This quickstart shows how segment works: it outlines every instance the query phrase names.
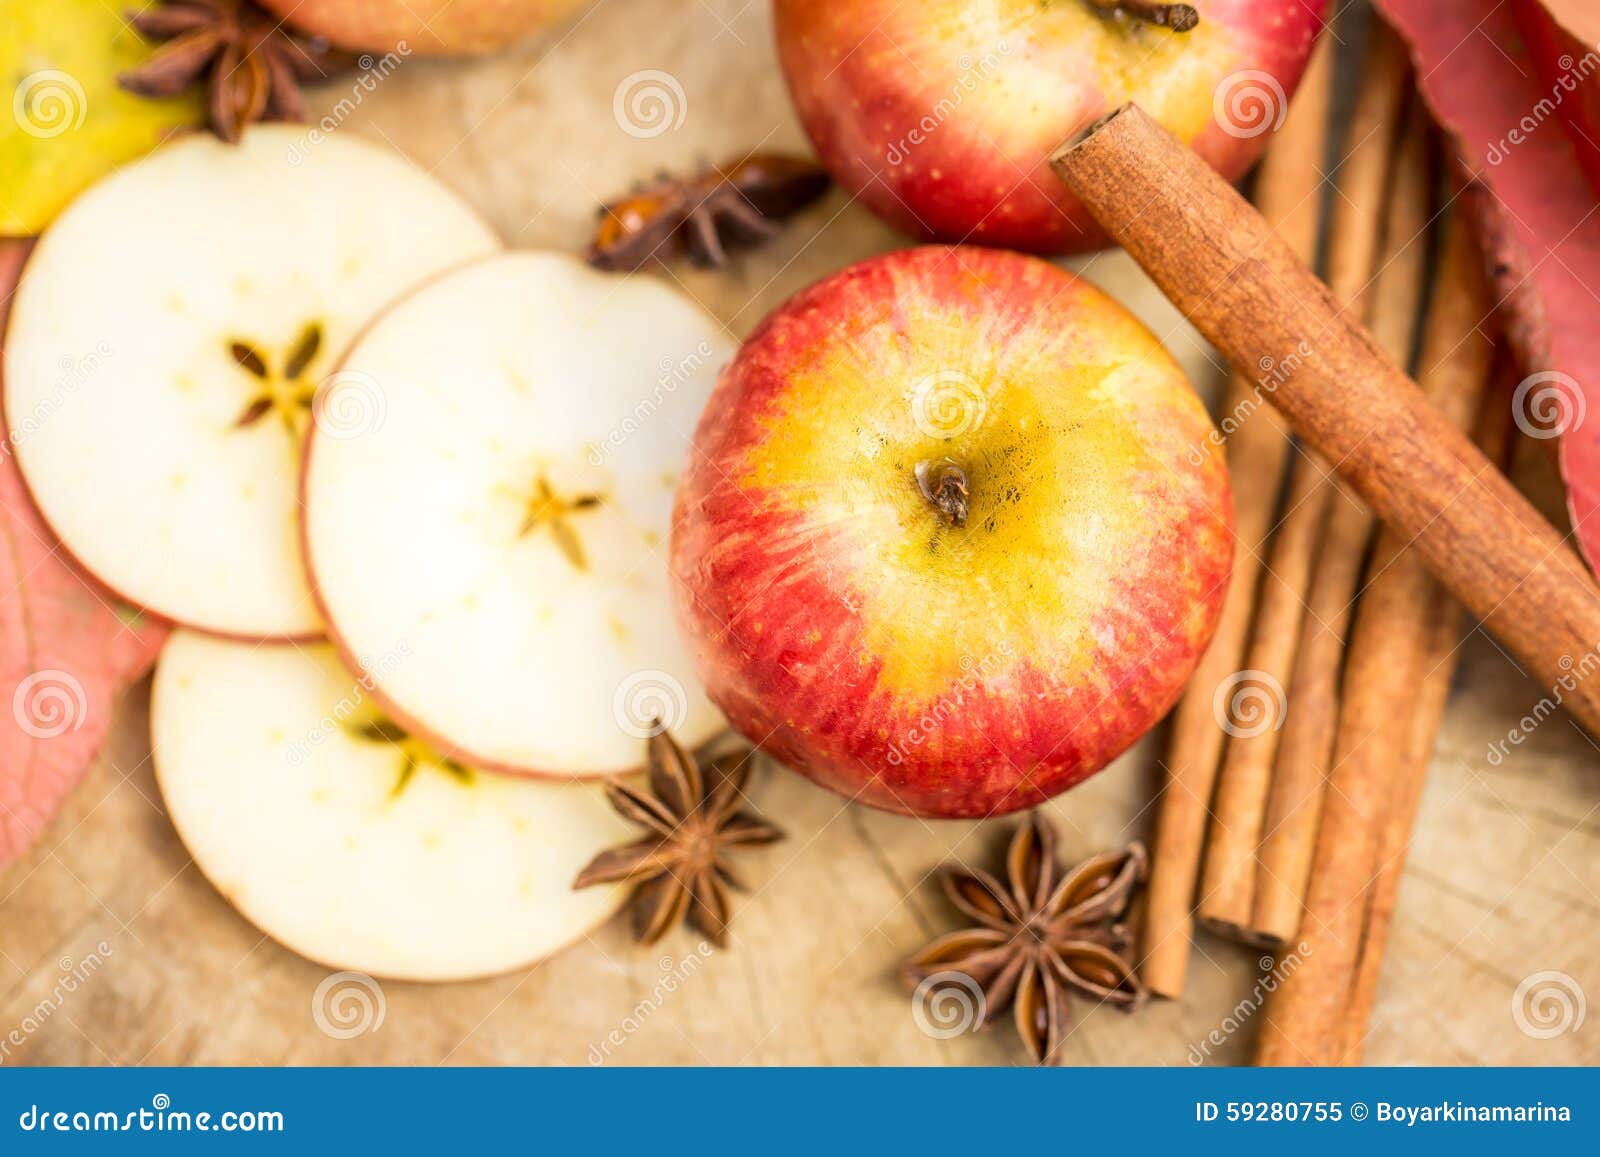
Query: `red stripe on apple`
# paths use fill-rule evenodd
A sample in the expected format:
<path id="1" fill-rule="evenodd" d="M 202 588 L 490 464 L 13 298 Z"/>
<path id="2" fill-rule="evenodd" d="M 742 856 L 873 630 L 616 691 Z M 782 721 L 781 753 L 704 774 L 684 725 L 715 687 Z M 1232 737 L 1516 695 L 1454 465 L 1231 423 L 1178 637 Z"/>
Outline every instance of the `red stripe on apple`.
<path id="1" fill-rule="evenodd" d="M 1199 0 L 1199 26 L 1182 33 L 1107 14 L 1082 0 L 1053 0 L 1048 4 L 975 4 L 951 0 L 906 4 L 896 0 L 778 0 L 775 11 L 779 56 L 800 118 L 827 169 L 873 211 L 915 237 L 996 245 L 1043 253 L 1079 252 L 1106 244 L 1101 230 L 1047 167 L 1048 157 L 1075 132 L 1124 102 L 1136 101 L 1227 177 L 1240 177 L 1280 122 L 1321 26 L 1323 0 Z"/>
<path id="2" fill-rule="evenodd" d="M 760 325 L 723 376 L 705 411 L 676 507 L 672 548 L 678 615 L 711 698 L 747 737 L 823 784 L 880 808 L 931 816 L 979 816 L 1033 805 L 1093 774 L 1145 733 L 1174 702 L 1215 626 L 1232 554 L 1231 510 L 1225 466 L 1205 450 L 1213 427 L 1181 371 L 1145 328 L 1097 289 L 1041 261 L 991 250 L 926 248 L 895 253 L 854 266 L 797 295 Z"/>

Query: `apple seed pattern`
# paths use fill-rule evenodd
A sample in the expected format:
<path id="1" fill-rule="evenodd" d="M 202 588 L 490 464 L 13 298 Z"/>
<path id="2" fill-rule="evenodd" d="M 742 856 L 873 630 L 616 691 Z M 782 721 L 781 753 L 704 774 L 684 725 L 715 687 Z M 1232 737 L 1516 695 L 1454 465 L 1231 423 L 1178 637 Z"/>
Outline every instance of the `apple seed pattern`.
<path id="1" fill-rule="evenodd" d="M 322 345 L 321 326 L 313 322 L 304 327 L 285 357 L 281 373 L 275 375 L 258 347 L 248 341 L 234 340 L 229 345 L 229 354 L 233 361 L 250 376 L 261 384 L 258 392 L 248 403 L 234 423 L 236 429 L 250 428 L 273 410 L 277 410 L 287 430 L 298 440 L 305 430 L 315 401 L 317 386 L 315 379 L 305 380 L 306 371 Z"/>
<path id="2" fill-rule="evenodd" d="M 532 495 L 528 500 L 527 507 L 518 537 L 525 537 L 541 528 L 547 529 L 557 547 L 576 570 L 585 571 L 588 567 L 588 561 L 579 536 L 570 523 L 571 514 L 598 507 L 602 501 L 600 495 L 582 494 L 570 499 L 561 499 L 556 495 L 547 478 L 539 476 Z"/>
<path id="3" fill-rule="evenodd" d="M 472 770 L 453 759 L 444 756 L 391 721 L 381 718 L 358 724 L 346 723 L 345 730 L 351 737 L 362 741 L 387 744 L 395 749 L 400 759 L 400 766 L 396 781 L 390 793 L 390 799 L 398 798 L 414 778 L 417 771 L 424 766 L 433 767 L 451 776 L 463 785 L 469 785 L 475 780 Z"/>

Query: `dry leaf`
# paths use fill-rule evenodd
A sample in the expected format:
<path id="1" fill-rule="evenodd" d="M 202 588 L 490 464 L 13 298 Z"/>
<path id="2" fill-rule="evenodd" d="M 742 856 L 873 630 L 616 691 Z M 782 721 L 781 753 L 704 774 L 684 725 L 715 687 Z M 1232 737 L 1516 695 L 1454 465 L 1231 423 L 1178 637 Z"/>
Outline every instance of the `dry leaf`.
<path id="1" fill-rule="evenodd" d="M 1579 544 L 1592 568 L 1600 562 L 1600 326 L 1593 320 L 1600 312 L 1600 204 L 1582 169 L 1574 139 L 1558 110 L 1577 96 L 1541 76 L 1511 6 L 1500 0 L 1456 0 L 1448 5 L 1425 0 L 1377 0 L 1380 7 L 1412 47 L 1422 91 L 1442 126 L 1453 136 L 1464 164 L 1477 180 L 1474 198 L 1507 331 L 1527 374 L 1514 400 L 1517 424 L 1537 438 L 1560 437 L 1560 463 Z M 1572 61 L 1572 84 L 1600 83 L 1600 59 L 1582 53 Z M 1571 18 L 1576 4 L 1552 4 Z"/>
<path id="2" fill-rule="evenodd" d="M 0 867 L 22 856 L 55 816 L 64 799 L 92 765 L 108 731 L 117 695 L 149 669 L 167 629 L 125 612 L 111 595 L 82 576 L 64 556 L 31 503 L 11 453 L 11 437 L 26 436 L 21 428 L 0 445 Z M 0 334 L 3 328 L 15 282 L 31 242 L 0 239 Z"/>

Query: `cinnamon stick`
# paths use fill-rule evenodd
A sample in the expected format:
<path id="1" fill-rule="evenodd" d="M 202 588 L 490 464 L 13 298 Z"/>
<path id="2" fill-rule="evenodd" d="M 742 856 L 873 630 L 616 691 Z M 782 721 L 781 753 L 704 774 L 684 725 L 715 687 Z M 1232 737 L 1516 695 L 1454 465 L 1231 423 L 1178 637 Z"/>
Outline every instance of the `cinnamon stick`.
<path id="1" fill-rule="evenodd" d="M 1401 550 L 1395 536 L 1386 531 L 1380 538 L 1380 555 L 1395 549 L 1399 556 L 1393 567 L 1402 573 L 1392 578 L 1385 572 L 1377 581 L 1413 591 L 1407 607 L 1392 614 L 1404 630 L 1413 620 L 1417 625 L 1419 685 L 1409 708 L 1412 720 L 1405 752 L 1397 754 L 1398 773 L 1381 827 L 1378 871 L 1370 890 L 1355 980 L 1344 1024 L 1343 1065 L 1360 1064 L 1413 830 L 1458 661 L 1463 616 L 1460 609 L 1428 575 L 1416 584 L 1415 573 L 1421 569 L 1409 551 Z M 1478 442 L 1490 460 L 1503 464 L 1509 440 L 1512 377 L 1503 375 L 1502 388 L 1486 391 L 1477 420 Z M 1455 395 L 1438 400 L 1460 422 L 1474 392 L 1471 382 L 1462 381 Z"/>
<path id="2" fill-rule="evenodd" d="M 1535 677 L 1553 685 L 1567 674 L 1560 658 L 1590 653 L 1600 641 L 1600 592 L 1571 547 L 1466 436 L 1427 402 L 1415 385 L 1378 347 L 1369 332 L 1341 311 L 1326 287 L 1227 182 L 1135 105 L 1126 105 L 1080 134 L 1052 159 L 1055 172 L 1115 241 L 1131 254 L 1198 329 L 1237 367 L 1273 357 L 1283 372 L 1272 396 L 1298 434 L 1331 461 L 1379 517 L 1414 539 L 1413 548 L 1437 577 Z M 1563 698 L 1568 711 L 1592 734 L 1600 736 L 1600 680 L 1580 683 Z M 1291 365 L 1284 359 L 1303 348 Z"/>
<path id="3" fill-rule="evenodd" d="M 1378 869 L 1367 896 L 1354 979 L 1343 1019 L 1339 1064 L 1358 1065 L 1364 1049 L 1410 841 L 1438 731 L 1444 716 L 1456 667 L 1463 617 L 1460 607 L 1429 577 L 1434 605 L 1416 609 L 1419 654 L 1410 665 L 1420 681 L 1408 706 L 1412 724 L 1406 750 L 1394 753 L 1396 777 L 1379 841 Z M 1383 561 L 1392 542 L 1384 531 L 1374 563 Z"/>
<path id="4" fill-rule="evenodd" d="M 1212 806 L 1198 905 L 1201 922 L 1225 934 L 1248 938 L 1253 915 L 1258 856 L 1276 754 L 1286 720 L 1300 713 L 1295 694 L 1288 693 L 1324 523 L 1334 490 L 1330 468 L 1316 454 L 1301 454 L 1293 467 L 1289 502 L 1273 543 L 1239 687 L 1259 700 L 1272 716 L 1253 726 L 1231 728 Z M 1329 231 L 1329 288 L 1344 307 L 1359 313 L 1377 261 L 1398 126 L 1407 87 L 1408 58 L 1393 34 L 1376 27 L 1377 40 L 1347 125 Z"/>
<path id="5" fill-rule="evenodd" d="M 1154 832 L 1140 966 L 1141 980 L 1156 994 L 1174 999 L 1183 992 L 1191 944 L 1192 910 L 1204 839 L 1207 812 L 1225 734 L 1213 708 L 1214 689 L 1239 667 L 1252 615 L 1263 547 L 1276 513 L 1288 451 L 1287 429 L 1274 409 L 1263 401 L 1261 384 L 1237 372 L 1230 376 L 1224 404 L 1225 419 L 1233 428 L 1225 444 L 1235 501 L 1235 551 L 1229 590 L 1211 642 L 1172 718 L 1166 761 L 1166 779 Z M 1324 36 L 1315 49 L 1288 113 L 1258 169 L 1254 197 L 1265 220 L 1303 260 L 1314 256 L 1320 224 L 1319 184 L 1326 142 L 1333 73 L 1333 38 Z"/>
<path id="6" fill-rule="evenodd" d="M 1278 748 L 1260 824 L 1261 844 L 1249 866 L 1254 872 L 1253 907 L 1246 920 L 1253 942 L 1290 944 L 1298 933 L 1337 720 L 1339 675 L 1352 608 L 1371 534 L 1372 517 L 1365 505 L 1340 484 L 1332 489 L 1331 511 L 1320 548 L 1318 571 L 1309 591 L 1288 692 L 1290 708 Z M 1431 200 L 1428 124 L 1419 102 L 1413 102 L 1394 162 L 1395 172 L 1385 211 L 1383 252 L 1367 310 L 1374 337 L 1386 353 L 1402 366 L 1410 363 L 1427 270 L 1427 230 Z"/>
<path id="7" fill-rule="evenodd" d="M 1376 576 L 1363 598 L 1343 680 L 1343 699 L 1306 902 L 1301 941 L 1307 946 L 1296 969 L 1269 998 L 1255 1060 L 1259 1065 L 1336 1064 L 1344 1057 L 1348 1014 L 1356 985 L 1369 891 L 1378 872 L 1384 827 L 1411 741 L 1412 715 L 1400 706 L 1409 703 L 1422 674 L 1427 619 L 1419 612 L 1438 600 L 1437 590 L 1403 531 L 1392 527 L 1385 534 Z M 1447 222 L 1435 297 L 1425 331 L 1421 385 L 1429 399 L 1448 408 L 1433 411 L 1453 430 L 1468 427 L 1479 403 L 1492 358 L 1492 344 L 1478 327 L 1490 312 L 1479 256 L 1459 216 Z"/>

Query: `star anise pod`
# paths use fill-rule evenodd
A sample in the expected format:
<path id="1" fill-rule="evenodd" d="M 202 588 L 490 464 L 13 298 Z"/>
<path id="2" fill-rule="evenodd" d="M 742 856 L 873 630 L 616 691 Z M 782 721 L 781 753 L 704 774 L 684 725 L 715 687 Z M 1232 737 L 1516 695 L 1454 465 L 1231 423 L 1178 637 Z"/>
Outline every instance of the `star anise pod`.
<path id="1" fill-rule="evenodd" d="M 980 994 L 974 1027 L 981 1027 L 1012 1008 L 1018 1033 L 1035 1064 L 1059 1064 L 1068 1022 L 1068 991 L 1132 1012 L 1148 997 L 1128 960 L 1132 937 L 1121 921 L 1146 870 L 1146 850 L 1138 843 L 1088 859 L 1063 873 L 1057 861 L 1055 829 L 1035 811 L 1011 838 L 1005 861 L 1005 882 L 986 872 L 952 867 L 940 874 L 946 896 L 976 926 L 938 938 L 906 962 L 902 975 L 909 986 L 959 986 Z"/>
<path id="2" fill-rule="evenodd" d="M 727 860 L 727 852 L 740 847 L 765 844 L 784 838 L 779 829 L 740 807 L 751 767 L 751 750 L 739 751 L 710 760 L 704 771 L 693 755 L 683 750 L 663 727 L 648 740 L 648 793 L 615 779 L 605 787 L 611 804 L 621 815 L 646 829 L 645 838 L 601 853 L 577 877 L 575 889 L 603 883 L 634 883 L 631 904 L 635 933 L 641 944 L 653 943 L 684 918 L 717 945 L 724 945 L 730 916 L 728 889 L 744 887 Z"/>
<path id="3" fill-rule="evenodd" d="M 696 266 L 719 267 L 727 263 L 727 248 L 755 246 L 777 235 L 777 223 L 787 220 L 821 197 L 831 182 L 826 172 L 813 162 L 780 154 L 752 154 L 735 163 L 712 167 L 681 180 L 666 175 L 624 197 L 601 206 L 596 236 L 585 256 L 589 263 L 602 270 L 635 271 L 652 258 L 665 261 L 685 251 Z"/>
<path id="4" fill-rule="evenodd" d="M 209 85 L 209 120 L 214 132 L 226 142 L 237 143 L 246 125 L 259 120 L 301 121 L 306 115 L 299 84 L 323 80 L 349 66 L 353 58 L 330 47 L 326 40 L 293 34 L 248 0 L 165 0 L 161 5 L 126 14 L 130 23 L 147 38 L 165 42 L 138 67 L 119 76 L 120 86 L 139 95 L 161 98 L 174 96 L 203 80 Z"/>

